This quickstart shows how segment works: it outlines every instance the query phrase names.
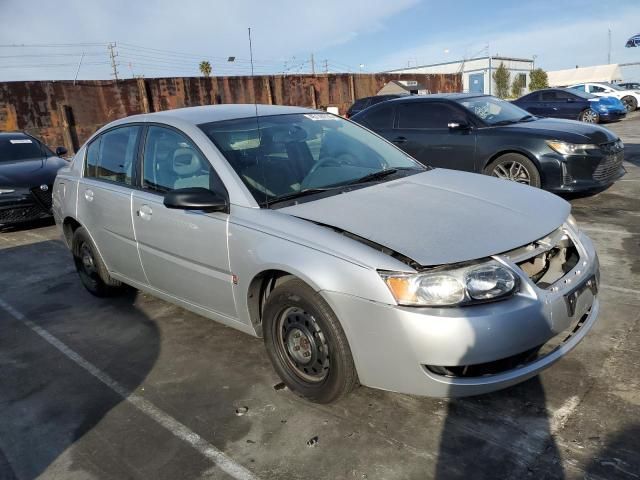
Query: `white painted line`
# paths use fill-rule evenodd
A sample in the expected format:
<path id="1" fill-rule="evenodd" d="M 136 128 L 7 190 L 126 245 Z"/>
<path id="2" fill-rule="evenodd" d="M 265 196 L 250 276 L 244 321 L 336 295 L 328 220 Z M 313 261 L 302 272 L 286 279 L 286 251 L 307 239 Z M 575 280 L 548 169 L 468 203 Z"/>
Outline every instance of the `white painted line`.
<path id="1" fill-rule="evenodd" d="M 578 396 L 572 396 L 565 401 L 556 411 L 551 413 L 550 424 L 550 433 L 553 435 L 562 430 L 574 411 L 580 403 L 580 400 Z"/>
<path id="2" fill-rule="evenodd" d="M 595 233 L 602 233 L 620 235 L 629 235 L 631 236 L 640 234 L 640 232 L 629 232 L 625 230 L 607 229 L 598 228 L 594 227 L 586 226 L 581 226 L 582 230 L 588 233 L 590 232 Z"/>
<path id="3" fill-rule="evenodd" d="M 205 457 L 214 462 L 218 468 L 237 480 L 259 480 L 254 474 L 233 460 L 180 422 L 163 411 L 147 400 L 134 393 L 130 393 L 119 383 L 97 367 L 85 359 L 43 328 L 27 318 L 20 312 L 0 298 L 0 307 L 29 328 L 68 358 L 119 395 L 127 402 L 168 430 L 173 435 L 189 444 Z"/>
<path id="4" fill-rule="evenodd" d="M 605 285 L 601 285 L 601 288 L 607 289 L 624 293 L 628 293 L 640 296 L 640 290 L 614 286 L 603 284 Z"/>

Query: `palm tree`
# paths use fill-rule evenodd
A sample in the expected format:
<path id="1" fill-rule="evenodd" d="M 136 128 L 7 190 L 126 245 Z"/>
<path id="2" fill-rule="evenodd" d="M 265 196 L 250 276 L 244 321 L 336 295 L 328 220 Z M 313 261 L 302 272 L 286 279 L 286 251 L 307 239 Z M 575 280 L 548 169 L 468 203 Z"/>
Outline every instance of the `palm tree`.
<path id="1" fill-rule="evenodd" d="M 206 77 L 210 77 L 210 76 L 212 72 L 212 68 L 210 62 L 205 60 L 200 62 L 199 67 L 200 72 Z"/>

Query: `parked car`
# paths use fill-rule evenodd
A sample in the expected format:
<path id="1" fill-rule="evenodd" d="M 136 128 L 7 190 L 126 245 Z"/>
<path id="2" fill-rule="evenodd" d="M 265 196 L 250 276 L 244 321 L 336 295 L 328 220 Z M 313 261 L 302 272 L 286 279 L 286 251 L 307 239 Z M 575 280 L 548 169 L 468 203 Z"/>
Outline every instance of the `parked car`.
<path id="1" fill-rule="evenodd" d="M 608 121 L 618 120 L 625 117 L 627 112 L 623 103 L 615 97 L 598 97 L 589 93 L 565 89 L 545 89 L 530 93 L 512 102 L 516 105 L 534 115 L 555 118 L 561 118 L 582 121 L 588 123 L 597 123 Z"/>
<path id="2" fill-rule="evenodd" d="M 358 113 L 368 107 L 387 100 L 398 98 L 410 95 L 408 94 L 387 94 L 385 95 L 379 95 L 361 98 L 355 101 L 349 108 L 346 113 L 346 118 L 350 118 L 357 113 Z"/>
<path id="3" fill-rule="evenodd" d="M 0 225 L 7 225 L 30 221 L 51 216 L 51 189 L 58 169 L 67 164 L 65 160 L 58 157 L 67 153 L 65 147 L 58 147 L 55 154 L 43 143 L 36 138 L 22 132 L 0 132 Z"/>
<path id="4" fill-rule="evenodd" d="M 61 170 L 54 185 L 54 215 L 74 258 L 80 279 L 89 292 L 99 296 L 115 294 L 127 284 L 252 335 L 263 336 L 269 358 L 284 383 L 296 393 L 316 402 L 331 402 L 353 389 L 357 384 L 420 395 L 457 396 L 483 393 L 513 385 L 537 374 L 574 348 L 593 326 L 598 314 L 598 259 L 591 240 L 575 225 L 567 202 L 544 191 L 479 175 L 424 167 L 396 147 L 358 125 L 333 115 L 295 107 L 261 106 L 245 105 L 221 105 L 173 110 L 121 119 L 99 130 L 76 154 L 71 165 Z"/>
<path id="5" fill-rule="evenodd" d="M 539 118 L 513 104 L 491 96 L 470 94 L 443 94 L 396 99 L 368 108 L 351 119 L 369 128 L 397 145 L 414 158 L 426 165 L 487 174 L 552 191 L 557 193 L 591 190 L 609 185 L 624 174 L 623 162 L 624 150 L 622 142 L 614 133 L 602 127 L 568 120 Z"/>
<path id="6" fill-rule="evenodd" d="M 615 85 L 618 86 L 626 90 L 639 90 L 640 92 L 640 82 L 622 82 L 624 83 L 619 83 Z"/>
<path id="7" fill-rule="evenodd" d="M 610 83 L 602 82 L 604 83 L 583 83 L 570 86 L 570 89 L 582 92 L 590 93 L 597 96 L 607 96 L 617 98 L 621 100 L 628 112 L 634 111 L 637 109 L 640 102 L 640 91 L 632 90 L 628 90 Z"/>

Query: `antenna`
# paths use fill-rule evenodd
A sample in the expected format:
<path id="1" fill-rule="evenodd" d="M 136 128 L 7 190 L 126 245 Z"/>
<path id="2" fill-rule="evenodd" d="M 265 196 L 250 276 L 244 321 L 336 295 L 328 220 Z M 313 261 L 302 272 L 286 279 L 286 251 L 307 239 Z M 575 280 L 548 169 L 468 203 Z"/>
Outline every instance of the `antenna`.
<path id="1" fill-rule="evenodd" d="M 82 62 L 85 54 L 85 53 L 83 50 L 77 69 L 74 80 L 73 85 L 76 85 L 76 83 Z"/>
<path id="2" fill-rule="evenodd" d="M 248 35 L 250 55 L 251 75 L 255 115 L 258 137 L 258 145 L 256 155 L 256 159 L 260 166 L 262 177 L 262 185 L 265 196 L 265 203 L 268 209 L 268 196 L 267 192 L 264 168 L 264 162 L 261 161 L 261 143 L 262 139 L 257 99 L 255 90 L 254 73 L 253 54 L 252 47 L 251 28 L 248 26 Z"/>

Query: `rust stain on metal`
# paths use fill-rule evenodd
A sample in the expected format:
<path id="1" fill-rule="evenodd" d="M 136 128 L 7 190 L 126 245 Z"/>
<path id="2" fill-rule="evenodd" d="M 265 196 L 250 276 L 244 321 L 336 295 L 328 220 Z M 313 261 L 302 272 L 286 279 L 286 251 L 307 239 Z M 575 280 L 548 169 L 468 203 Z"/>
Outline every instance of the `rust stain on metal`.
<path id="1" fill-rule="evenodd" d="M 384 84 L 392 80 L 416 80 L 432 93 L 461 91 L 462 83 L 460 74 L 401 74 L 380 73 L 376 74 L 336 74 L 215 77 L 207 78 L 200 77 L 136 79 L 85 81 L 46 81 L 0 82 L 0 130 L 24 130 L 39 137 L 51 146 L 71 144 L 76 148 L 100 127 L 109 122 L 129 115 L 191 106 L 226 103 L 260 103 L 282 105 L 294 105 L 317 108 L 337 107 L 343 115 L 355 99 L 376 94 Z"/>

